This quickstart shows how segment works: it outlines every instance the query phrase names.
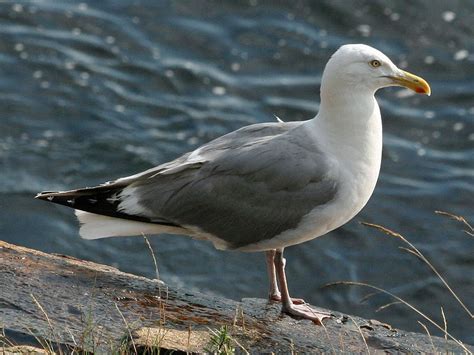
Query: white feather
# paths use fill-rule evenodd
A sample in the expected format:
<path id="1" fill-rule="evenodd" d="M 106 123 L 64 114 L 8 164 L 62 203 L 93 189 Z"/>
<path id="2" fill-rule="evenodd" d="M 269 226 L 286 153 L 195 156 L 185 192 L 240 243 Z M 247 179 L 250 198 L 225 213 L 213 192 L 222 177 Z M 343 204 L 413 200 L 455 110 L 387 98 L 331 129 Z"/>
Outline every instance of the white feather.
<path id="1" fill-rule="evenodd" d="M 284 121 L 278 117 L 278 116 L 274 114 L 275 119 L 276 117 L 277 122 L 282 123 L 284 123 Z"/>
<path id="2" fill-rule="evenodd" d="M 181 228 L 129 220 L 95 214 L 79 210 L 75 210 L 75 213 L 80 223 L 80 236 L 84 239 L 96 239 L 121 236 L 130 236 L 146 234 L 158 234 L 162 233 L 183 234 L 190 233 Z"/>
<path id="3" fill-rule="evenodd" d="M 126 186 L 117 198 L 121 201 L 118 207 L 118 211 L 123 212 L 129 215 L 136 216 L 142 216 L 144 217 L 153 215 L 153 213 L 140 204 L 137 192 L 137 188 L 130 186 Z"/>

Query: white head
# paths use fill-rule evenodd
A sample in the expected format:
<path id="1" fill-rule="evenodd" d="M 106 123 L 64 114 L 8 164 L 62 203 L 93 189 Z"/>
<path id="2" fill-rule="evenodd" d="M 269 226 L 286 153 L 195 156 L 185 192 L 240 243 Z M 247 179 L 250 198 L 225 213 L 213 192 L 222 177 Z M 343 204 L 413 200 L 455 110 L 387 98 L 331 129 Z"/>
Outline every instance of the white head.
<path id="1" fill-rule="evenodd" d="M 342 46 L 335 52 L 326 65 L 323 75 L 321 87 L 321 92 L 327 90 L 332 96 L 347 89 L 354 91 L 374 94 L 380 88 L 391 86 L 403 86 L 415 91 L 415 92 L 430 95 L 431 91 L 429 86 L 425 80 L 400 69 L 385 55 L 376 49 L 363 44 L 350 44 Z"/>

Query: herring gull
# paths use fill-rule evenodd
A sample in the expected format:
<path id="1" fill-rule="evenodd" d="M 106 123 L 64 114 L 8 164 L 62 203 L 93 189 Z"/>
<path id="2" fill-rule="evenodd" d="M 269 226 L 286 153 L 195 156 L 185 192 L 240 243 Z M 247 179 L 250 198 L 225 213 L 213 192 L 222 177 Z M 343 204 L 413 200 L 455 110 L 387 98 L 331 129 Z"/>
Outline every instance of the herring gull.
<path id="1" fill-rule="evenodd" d="M 270 286 L 268 299 L 282 302 L 282 312 L 298 318 L 307 318 L 319 324 L 329 314 L 309 307 L 303 300 L 290 298 L 285 272 L 284 248 L 321 236 L 341 226 L 350 220 L 364 207 L 374 190 L 380 169 L 382 148 L 382 125 L 379 107 L 374 95 L 378 89 L 390 86 L 404 86 L 418 93 L 430 95 L 430 87 L 425 80 L 398 68 L 385 54 L 362 43 L 341 46 L 330 58 L 324 70 L 321 83 L 321 100 L 319 113 L 312 119 L 306 121 L 261 123 L 247 126 L 220 137 L 176 159 L 140 173 L 96 186 L 61 192 L 41 192 L 37 198 L 74 208 L 80 223 L 80 235 L 86 239 L 159 233 L 182 234 L 212 242 L 217 249 L 252 252 L 265 251 Z"/>

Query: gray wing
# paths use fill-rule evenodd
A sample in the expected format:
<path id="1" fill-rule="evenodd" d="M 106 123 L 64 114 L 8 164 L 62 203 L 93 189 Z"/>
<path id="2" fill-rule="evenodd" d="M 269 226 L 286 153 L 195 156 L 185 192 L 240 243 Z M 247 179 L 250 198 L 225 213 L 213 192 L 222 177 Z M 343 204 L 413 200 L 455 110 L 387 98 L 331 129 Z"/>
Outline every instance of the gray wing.
<path id="1" fill-rule="evenodd" d="M 295 228 L 304 216 L 314 208 L 325 204 L 333 199 L 337 188 L 337 179 L 330 175 L 329 162 L 311 141 L 299 123 L 276 123 L 249 126 L 226 135 L 173 162 L 158 167 L 137 178 L 129 184 L 121 197 L 125 201 L 129 199 L 138 205 L 143 216 L 160 223 L 163 219 L 173 224 L 209 233 L 225 241 L 229 248 L 238 248 L 271 238 L 287 230 Z M 130 204 L 121 205 L 124 211 Z"/>

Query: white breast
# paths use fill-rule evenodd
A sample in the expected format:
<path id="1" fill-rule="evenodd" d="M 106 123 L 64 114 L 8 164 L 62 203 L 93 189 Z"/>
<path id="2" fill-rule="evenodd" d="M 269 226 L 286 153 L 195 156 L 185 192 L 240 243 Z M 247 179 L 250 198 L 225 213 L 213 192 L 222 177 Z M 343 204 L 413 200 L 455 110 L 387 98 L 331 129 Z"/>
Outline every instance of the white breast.
<path id="1" fill-rule="evenodd" d="M 323 235 L 343 225 L 353 218 L 367 203 L 374 190 L 380 170 L 382 147 L 382 126 L 379 107 L 372 95 L 372 99 L 369 111 L 358 113 L 352 111 L 350 116 L 347 112 L 340 112 L 334 120 L 321 119 L 320 115 L 306 123 L 320 149 L 335 162 L 331 175 L 337 176 L 338 191 L 335 198 L 329 203 L 315 208 L 303 218 L 296 228 L 282 233 L 274 238 L 244 247 L 242 251 L 258 251 L 282 248 L 304 242 Z M 338 120 L 339 117 L 349 117 L 360 118 L 356 120 Z"/>

